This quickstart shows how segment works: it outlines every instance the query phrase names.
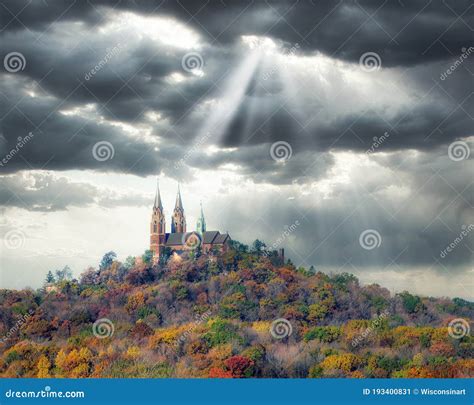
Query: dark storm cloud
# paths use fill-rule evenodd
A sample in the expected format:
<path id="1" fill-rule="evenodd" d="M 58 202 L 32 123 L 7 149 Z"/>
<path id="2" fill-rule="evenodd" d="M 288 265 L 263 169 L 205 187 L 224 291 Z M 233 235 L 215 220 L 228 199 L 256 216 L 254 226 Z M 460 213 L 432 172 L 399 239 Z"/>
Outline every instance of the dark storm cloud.
<path id="1" fill-rule="evenodd" d="M 291 43 L 299 43 L 304 52 L 319 51 L 331 56 L 351 61 L 357 61 L 362 53 L 369 51 L 378 52 L 386 66 L 409 65 L 448 58 L 471 42 L 474 10 L 470 1 L 435 2 L 424 0 L 402 2 L 378 1 L 300 2 L 284 1 L 262 2 L 246 1 L 232 2 L 162 1 L 98 1 L 92 2 L 61 1 L 31 2 L 11 0 L 4 2 L 3 25 L 8 30 L 44 30 L 57 20 L 72 22 L 80 21 L 92 26 L 103 22 L 104 9 L 127 10 L 146 15 L 156 14 L 174 17 L 190 26 L 207 38 L 209 42 L 220 44 L 232 42 L 241 35 L 265 35 Z"/>
<path id="2" fill-rule="evenodd" d="M 48 1 L 29 5 L 9 1 L 5 5 L 16 18 L 4 12 L 5 24 L 0 49 L 2 55 L 12 51 L 22 52 L 27 60 L 25 70 L 12 74 L 3 72 L 1 80 L 0 111 L 2 116 L 0 149 L 4 155 L 17 145 L 17 138 L 31 132 L 38 135 L 0 170 L 3 174 L 25 169 L 44 169 L 54 170 L 85 169 L 131 173 L 144 176 L 161 172 L 176 178 L 190 178 L 188 167 L 217 169 L 231 162 L 242 173 L 258 182 L 280 184 L 309 182 L 326 174 L 334 161 L 327 152 L 335 150 L 365 152 L 385 132 L 391 135 L 379 150 L 392 151 L 411 149 L 437 151 L 454 140 L 472 135 L 473 99 L 467 85 L 474 56 L 469 57 L 445 81 L 438 78 L 460 54 L 461 45 L 468 46 L 469 25 L 473 7 L 463 2 L 435 4 L 417 1 L 408 3 L 346 2 L 342 3 L 238 2 L 200 4 L 196 2 L 120 2 L 68 3 Z M 212 105 L 228 96 L 222 90 L 232 78 L 232 73 L 249 51 L 236 40 L 242 35 L 267 35 L 287 47 L 297 42 L 299 55 L 325 54 L 357 63 L 360 54 L 369 50 L 380 53 L 383 67 L 404 66 L 399 69 L 387 69 L 394 75 L 383 104 L 357 109 L 342 109 L 343 105 L 363 106 L 373 95 L 363 93 L 360 83 L 350 83 L 335 67 L 316 83 L 300 78 L 294 91 L 301 105 L 292 105 L 285 91 L 285 84 L 276 72 L 258 67 L 231 121 L 214 131 L 208 142 L 239 149 L 206 155 L 201 147 L 178 169 L 175 163 L 199 141 L 200 130 L 215 110 Z M 182 70 L 181 61 L 187 50 L 169 46 L 145 36 L 138 38 L 131 35 L 125 19 L 116 31 L 101 31 L 122 9 L 145 15 L 169 16 L 199 33 L 203 39 L 199 51 L 205 60 L 203 77 Z M 287 141 L 292 149 L 292 159 L 283 165 L 271 159 L 269 152 L 272 142 Z M 92 151 L 95 143 L 109 141 L 114 147 L 114 158 L 103 162 L 93 158 Z M 412 91 L 407 102 L 393 107 L 388 95 L 392 89 L 403 85 Z M 326 96 L 344 87 L 354 89 L 353 93 L 330 99 Z M 125 123 L 137 129 L 140 135 L 132 136 L 113 123 Z M 92 105 L 92 113 L 64 115 L 59 110 L 85 109 Z M 106 59 L 106 63 L 92 74 L 93 69 Z M 159 117 L 155 122 L 149 118 L 149 112 Z M 186 80 L 173 80 L 176 72 Z M 27 96 L 27 92 L 35 92 L 35 97 Z"/>

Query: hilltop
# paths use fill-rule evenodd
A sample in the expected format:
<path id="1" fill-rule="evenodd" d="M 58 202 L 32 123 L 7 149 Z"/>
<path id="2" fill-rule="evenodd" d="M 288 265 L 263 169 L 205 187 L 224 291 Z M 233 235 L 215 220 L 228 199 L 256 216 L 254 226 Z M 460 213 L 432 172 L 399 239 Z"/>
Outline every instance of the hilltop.
<path id="1" fill-rule="evenodd" d="M 283 262 L 276 252 L 267 252 L 258 240 L 251 249 L 233 240 L 229 251 L 204 254 L 198 249 L 178 255 L 163 257 L 160 263 L 153 265 L 149 250 L 140 258 L 129 257 L 124 263 L 117 261 L 112 251 L 105 255 L 98 269 L 89 268 L 75 281 L 66 270 L 48 274 L 48 283 L 40 290 L 0 290 L 0 376 L 5 377 L 275 377 L 474 377 L 474 341 L 469 330 L 474 314 L 474 303 L 461 299 L 422 297 L 405 292 L 392 296 L 388 290 L 376 284 L 362 286 L 356 277 L 348 273 L 329 275 Z"/>

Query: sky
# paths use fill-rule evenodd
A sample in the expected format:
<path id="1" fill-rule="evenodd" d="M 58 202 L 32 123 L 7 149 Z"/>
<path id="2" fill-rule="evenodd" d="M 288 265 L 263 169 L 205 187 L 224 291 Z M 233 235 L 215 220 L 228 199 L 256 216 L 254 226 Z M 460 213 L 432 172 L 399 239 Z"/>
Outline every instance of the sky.
<path id="1" fill-rule="evenodd" d="M 69 265 L 77 278 L 88 266 L 97 267 L 103 253 L 113 250 L 120 260 L 143 253 L 149 245 L 149 221 L 158 177 L 168 228 L 179 182 L 189 230 L 194 230 L 201 200 L 209 230 L 228 231 L 232 238 L 250 245 L 257 238 L 274 248 L 284 247 L 286 256 L 297 266 L 310 266 L 327 273 L 351 272 L 364 283 L 378 283 L 395 293 L 404 290 L 423 295 L 474 298 L 473 237 L 473 143 L 474 5 L 468 1 L 273 1 L 95 1 L 91 2 L 7 0 L 1 3 L 0 24 L 0 171 L 1 251 L 0 288 L 40 287 L 47 272 Z"/>

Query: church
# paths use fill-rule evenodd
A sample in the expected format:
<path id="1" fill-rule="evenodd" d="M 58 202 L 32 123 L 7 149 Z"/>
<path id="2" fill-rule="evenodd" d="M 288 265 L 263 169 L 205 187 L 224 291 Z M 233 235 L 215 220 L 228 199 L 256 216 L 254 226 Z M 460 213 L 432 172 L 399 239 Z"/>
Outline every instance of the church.
<path id="1" fill-rule="evenodd" d="M 180 253 L 200 248 L 204 252 L 208 252 L 216 249 L 222 251 L 226 250 L 230 241 L 228 233 L 222 234 L 218 231 L 207 231 L 202 205 L 201 206 L 200 216 L 197 222 L 196 231 L 187 232 L 186 221 L 179 185 L 178 188 L 175 205 L 171 219 L 171 232 L 166 232 L 166 222 L 159 189 L 158 182 L 155 196 L 150 225 L 150 249 L 153 253 L 154 261 L 157 261 L 168 247 L 170 252 Z"/>

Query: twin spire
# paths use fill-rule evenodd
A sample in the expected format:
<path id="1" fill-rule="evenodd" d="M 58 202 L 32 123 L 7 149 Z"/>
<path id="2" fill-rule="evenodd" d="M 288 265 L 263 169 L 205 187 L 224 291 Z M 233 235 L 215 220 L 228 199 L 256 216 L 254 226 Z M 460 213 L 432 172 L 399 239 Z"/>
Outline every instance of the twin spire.
<path id="1" fill-rule="evenodd" d="M 186 225 L 185 224 L 184 210 L 180 191 L 180 187 L 178 183 L 178 188 L 175 205 L 174 212 L 172 218 L 171 224 L 172 232 L 185 232 Z M 206 230 L 206 224 L 205 220 L 201 201 L 200 208 L 200 216 L 197 222 L 197 232 L 202 235 Z M 159 185 L 159 181 L 157 178 L 157 185 L 155 197 L 154 202 L 154 210 L 160 210 L 163 214 L 163 209 L 160 192 Z"/>
<path id="2" fill-rule="evenodd" d="M 155 197 L 154 202 L 154 209 L 158 208 L 162 210 L 163 210 L 159 186 L 159 180 L 157 180 L 157 185 Z M 178 189 L 175 206 L 175 210 L 179 209 L 182 211 L 184 211 L 181 197 L 179 183 L 178 185 Z"/>

